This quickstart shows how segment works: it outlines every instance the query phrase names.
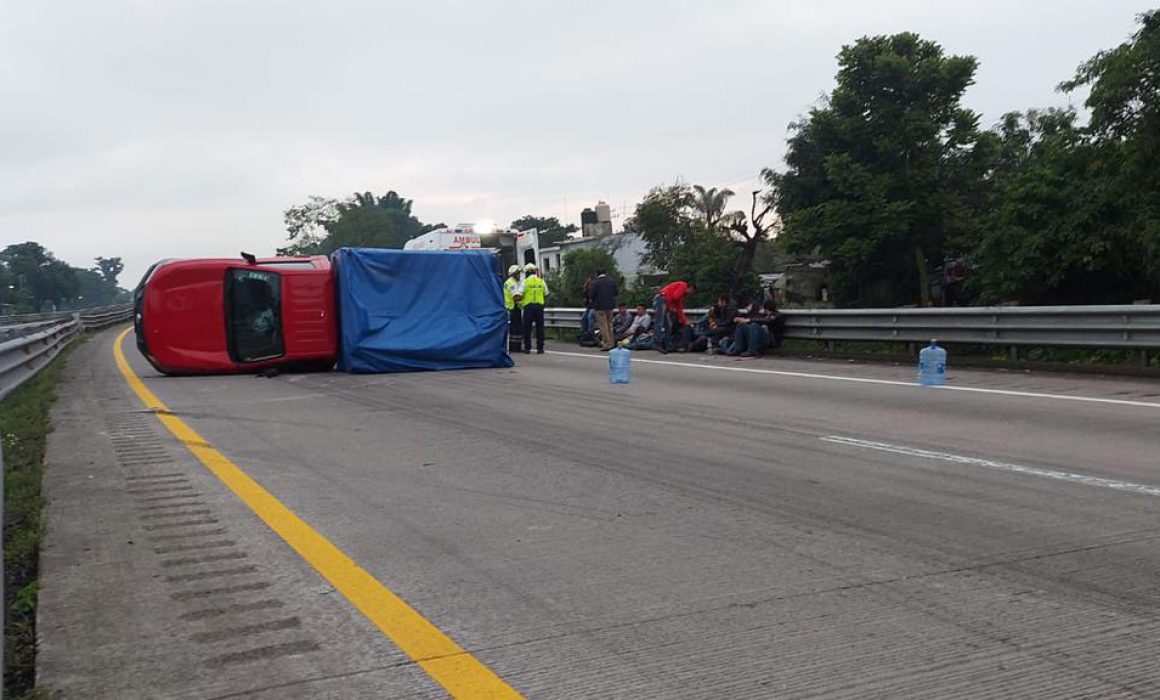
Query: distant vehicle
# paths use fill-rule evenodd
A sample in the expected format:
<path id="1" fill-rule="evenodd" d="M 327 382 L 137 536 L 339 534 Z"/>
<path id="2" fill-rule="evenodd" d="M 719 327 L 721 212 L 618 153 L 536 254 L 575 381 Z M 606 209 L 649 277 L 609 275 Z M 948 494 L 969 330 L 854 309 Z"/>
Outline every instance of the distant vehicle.
<path id="1" fill-rule="evenodd" d="M 481 236 L 470 230 L 443 229 L 423 234 L 404 243 L 404 250 L 454 250 L 477 249 L 481 248 Z"/>
<path id="2" fill-rule="evenodd" d="M 158 371 L 167 374 L 196 374 L 250 372 L 276 366 L 309 369 L 328 369 L 335 364 L 337 353 L 337 333 L 334 278 L 330 260 L 324 256 L 266 258 L 261 260 L 247 255 L 242 258 L 163 260 L 149 268 L 135 292 L 135 331 L 139 350 Z"/>
<path id="3" fill-rule="evenodd" d="M 452 227 L 446 227 L 427 232 L 405 242 L 403 250 L 442 250 L 446 251 L 488 249 L 494 251 L 500 256 L 501 270 L 505 270 L 512 264 L 534 262 L 534 259 L 519 260 L 517 254 L 517 241 L 524 233 L 512 230 L 496 228 L 493 222 L 481 222 L 477 224 L 462 223 Z"/>

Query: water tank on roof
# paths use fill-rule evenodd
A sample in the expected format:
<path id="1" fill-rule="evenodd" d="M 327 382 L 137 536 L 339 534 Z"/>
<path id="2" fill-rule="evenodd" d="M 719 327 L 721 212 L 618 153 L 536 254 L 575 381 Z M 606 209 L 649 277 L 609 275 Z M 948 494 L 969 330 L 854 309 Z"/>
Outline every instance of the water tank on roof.
<path id="1" fill-rule="evenodd" d="M 594 224 L 598 222 L 597 214 L 592 208 L 584 208 L 581 213 L 581 225 Z"/>
<path id="2" fill-rule="evenodd" d="M 599 201 L 595 208 L 596 220 L 598 222 L 611 222 L 611 210 L 609 205 L 603 201 Z"/>

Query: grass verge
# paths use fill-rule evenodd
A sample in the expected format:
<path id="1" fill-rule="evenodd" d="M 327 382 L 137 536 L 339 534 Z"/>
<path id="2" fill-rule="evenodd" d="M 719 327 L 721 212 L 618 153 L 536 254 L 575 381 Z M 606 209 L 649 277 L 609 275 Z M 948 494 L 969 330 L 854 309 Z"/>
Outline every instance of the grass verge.
<path id="1" fill-rule="evenodd" d="M 46 697 L 35 689 L 36 621 L 39 549 L 43 532 L 43 500 L 41 486 L 47 437 L 50 430 L 49 414 L 64 361 L 81 342 L 73 342 L 39 373 L 0 403 L 0 438 L 2 442 L 4 462 L 4 612 L 5 616 L 4 681 L 5 697 L 17 700 Z"/>

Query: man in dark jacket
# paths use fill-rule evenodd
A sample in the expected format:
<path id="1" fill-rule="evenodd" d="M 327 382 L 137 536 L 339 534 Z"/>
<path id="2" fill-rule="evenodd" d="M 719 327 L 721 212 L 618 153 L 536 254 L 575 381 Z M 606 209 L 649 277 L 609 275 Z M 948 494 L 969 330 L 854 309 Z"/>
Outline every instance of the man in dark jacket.
<path id="1" fill-rule="evenodd" d="M 785 323 L 785 316 L 780 314 L 774 301 L 770 299 L 765 301 L 758 313 L 736 318 L 735 340 L 728 354 L 746 357 L 760 357 L 767 349 L 780 347 Z"/>
<path id="2" fill-rule="evenodd" d="M 735 326 L 735 321 L 738 316 L 738 308 L 729 294 L 721 294 L 710 310 L 708 316 L 708 330 L 706 334 L 708 338 L 708 351 L 713 352 L 719 349 L 723 341 L 733 335 Z"/>
<path id="3" fill-rule="evenodd" d="M 593 306 L 596 312 L 597 324 L 600 330 L 601 350 L 606 351 L 611 350 L 615 343 L 615 336 L 612 326 L 612 318 L 618 292 L 617 284 L 609 277 L 604 270 L 599 270 L 590 287 L 590 294 Z"/>

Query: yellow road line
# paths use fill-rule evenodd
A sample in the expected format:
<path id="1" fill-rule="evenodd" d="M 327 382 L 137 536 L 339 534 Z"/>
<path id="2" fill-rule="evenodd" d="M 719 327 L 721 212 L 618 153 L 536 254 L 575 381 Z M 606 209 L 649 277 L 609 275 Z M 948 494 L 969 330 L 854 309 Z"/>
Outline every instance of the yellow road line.
<path id="1" fill-rule="evenodd" d="M 518 693 L 475 657 L 466 651 L 299 517 L 168 409 L 144 384 L 129 365 L 122 348 L 124 338 L 132 329 L 128 328 L 119 335 L 114 344 L 114 354 L 117 366 L 132 390 L 169 430 L 180 441 L 217 477 L 405 653 L 421 667 L 454 698 L 521 698 Z"/>

